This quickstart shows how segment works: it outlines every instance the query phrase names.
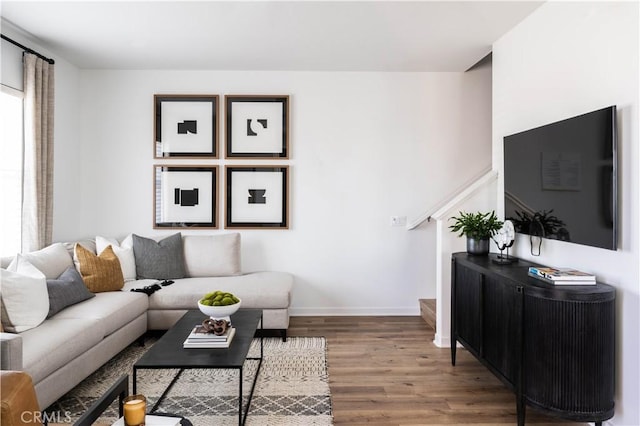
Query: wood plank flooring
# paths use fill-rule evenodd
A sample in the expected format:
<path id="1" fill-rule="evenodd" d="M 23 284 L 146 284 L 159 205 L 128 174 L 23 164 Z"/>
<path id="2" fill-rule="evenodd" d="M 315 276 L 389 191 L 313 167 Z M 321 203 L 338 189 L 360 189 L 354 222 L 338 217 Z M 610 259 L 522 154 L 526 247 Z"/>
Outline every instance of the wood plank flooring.
<path id="1" fill-rule="evenodd" d="M 438 348 L 433 344 L 434 331 L 420 316 L 410 317 L 291 317 L 289 336 L 323 336 L 327 338 L 329 375 L 335 425 L 396 425 L 400 426 L 423 425 L 493 425 L 516 424 L 515 395 L 464 349 L 458 349 L 456 367 L 451 366 L 450 350 Z M 526 425 L 587 425 L 583 423 L 569 423 L 545 416 L 527 407 Z"/>

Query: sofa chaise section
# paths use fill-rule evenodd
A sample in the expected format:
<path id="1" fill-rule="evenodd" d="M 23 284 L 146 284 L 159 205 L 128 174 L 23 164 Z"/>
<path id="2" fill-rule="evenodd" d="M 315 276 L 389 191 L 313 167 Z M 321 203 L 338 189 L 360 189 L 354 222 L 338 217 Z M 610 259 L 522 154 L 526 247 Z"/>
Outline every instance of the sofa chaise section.
<path id="1" fill-rule="evenodd" d="M 201 277 L 176 279 L 173 284 L 164 287 L 149 296 L 148 325 L 149 330 L 165 330 L 171 327 L 187 310 L 197 308 L 197 302 L 204 294 L 216 290 L 221 290 L 231 292 L 242 300 L 242 308 L 263 309 L 263 328 L 277 330 L 286 338 L 286 331 L 289 325 L 289 310 L 293 278 L 291 274 L 283 272 L 264 271 L 240 275 L 216 277 Z M 139 288 L 155 283 L 155 280 L 139 280 L 125 284 L 124 290 Z"/>
<path id="2" fill-rule="evenodd" d="M 197 302 L 204 294 L 216 290 L 225 290 L 233 293 L 242 299 L 242 308 L 263 309 L 263 327 L 268 330 L 278 330 L 285 339 L 289 322 L 289 309 L 294 278 L 291 274 L 283 272 L 262 272 L 242 273 L 240 262 L 240 233 L 180 236 L 184 258 L 184 275 L 178 278 L 168 276 L 136 280 L 138 259 L 130 245 L 132 237 L 127 237 L 120 245 L 116 240 L 108 239 L 109 244 L 104 250 L 117 256 L 126 282 L 122 290 L 93 290 L 86 279 L 85 284 L 96 295 L 88 299 L 65 307 L 34 328 L 18 333 L 0 332 L 0 365 L 3 370 L 22 370 L 30 374 L 33 379 L 40 407 L 44 409 L 74 387 L 118 353 L 144 334 L 148 330 L 167 330 L 188 310 L 197 308 Z M 47 279 L 55 278 L 66 268 L 73 265 L 73 243 L 56 243 L 39 251 L 25 254 L 37 269 L 44 271 Z M 162 279 L 173 279 L 174 283 L 161 288 L 150 295 L 132 291 L 157 283 Z M 106 239 L 97 236 L 96 240 L 84 240 L 80 242 L 83 248 L 97 256 L 97 239 L 103 246 Z M 5 269 L 13 259 L 3 257 L 0 262 Z M 130 256 L 127 262 L 119 256 Z"/>
<path id="3" fill-rule="evenodd" d="M 32 377 L 41 408 L 45 408 L 76 385 L 127 346 L 143 335 L 147 329 L 147 318 L 148 300 L 145 294 L 118 292 L 97 293 L 93 298 L 69 307 L 48 319 L 37 327 L 18 334 L 2 333 L 2 354 L 21 354 L 19 356 L 7 355 L 7 359 L 3 356 L 2 370 L 24 370 Z"/>

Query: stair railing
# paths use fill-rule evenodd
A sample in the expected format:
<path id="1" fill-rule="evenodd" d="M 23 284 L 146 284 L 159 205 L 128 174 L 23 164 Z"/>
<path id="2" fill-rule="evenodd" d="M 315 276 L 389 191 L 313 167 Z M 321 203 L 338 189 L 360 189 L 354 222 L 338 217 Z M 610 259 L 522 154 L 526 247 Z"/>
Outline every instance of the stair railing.
<path id="1" fill-rule="evenodd" d="M 478 189 L 491 182 L 497 179 L 497 172 L 491 169 L 491 166 L 489 166 L 473 177 L 455 190 L 447 197 L 430 209 L 426 211 L 413 221 L 407 224 L 407 230 L 411 230 L 415 229 L 423 223 L 432 219 L 438 219 L 445 215 L 456 206 L 474 194 Z"/>
<path id="2" fill-rule="evenodd" d="M 446 222 L 453 209 L 457 208 L 462 203 L 471 197 L 478 191 L 487 185 L 497 180 L 498 172 L 488 167 L 458 188 L 449 196 L 406 226 L 408 230 L 415 229 L 423 223 L 432 219 L 436 220 L 436 332 L 434 338 L 434 344 L 439 347 L 450 347 L 451 342 L 450 335 L 450 288 L 451 274 L 450 259 L 453 252 L 453 239 L 459 238 L 450 233 L 446 227 Z"/>

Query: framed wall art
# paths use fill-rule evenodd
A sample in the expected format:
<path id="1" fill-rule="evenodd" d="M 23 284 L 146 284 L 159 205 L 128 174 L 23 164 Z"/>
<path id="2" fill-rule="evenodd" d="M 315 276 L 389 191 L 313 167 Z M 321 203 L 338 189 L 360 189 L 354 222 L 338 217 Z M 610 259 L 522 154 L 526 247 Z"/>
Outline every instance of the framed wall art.
<path id="1" fill-rule="evenodd" d="M 154 158 L 160 159 L 180 157 L 209 158 L 217 158 L 219 102 L 217 95 L 154 95 L 154 135 Z"/>
<path id="2" fill-rule="evenodd" d="M 251 95 L 226 95 L 225 100 L 226 124 L 226 158 L 289 159 L 289 96 Z"/>
<path id="3" fill-rule="evenodd" d="M 217 189 L 218 185 L 217 166 L 188 166 L 154 165 L 154 228 L 217 228 Z"/>
<path id="4" fill-rule="evenodd" d="M 225 228 L 264 228 L 287 229 L 289 221 L 288 212 L 288 187 L 289 171 L 288 166 L 225 166 L 226 186 L 226 203 Z"/>

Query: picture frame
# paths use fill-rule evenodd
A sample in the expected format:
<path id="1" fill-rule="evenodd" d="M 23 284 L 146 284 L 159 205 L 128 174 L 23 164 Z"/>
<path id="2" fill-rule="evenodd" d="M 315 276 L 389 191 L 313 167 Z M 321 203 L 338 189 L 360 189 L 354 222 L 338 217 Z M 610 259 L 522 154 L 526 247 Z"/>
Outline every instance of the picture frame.
<path id="1" fill-rule="evenodd" d="M 226 148 L 225 158 L 268 159 L 289 159 L 289 95 L 225 95 Z"/>
<path id="2" fill-rule="evenodd" d="M 219 99 L 218 95 L 155 95 L 154 96 L 154 159 L 181 158 L 205 158 L 214 159 L 218 158 Z"/>
<path id="3" fill-rule="evenodd" d="M 153 206 L 154 228 L 159 229 L 181 228 L 218 229 L 218 167 L 213 165 L 154 165 L 154 201 Z"/>
<path id="4" fill-rule="evenodd" d="M 270 166 L 225 166 L 226 189 L 225 228 L 266 229 L 288 229 L 289 225 L 289 167 L 285 165 Z"/>

